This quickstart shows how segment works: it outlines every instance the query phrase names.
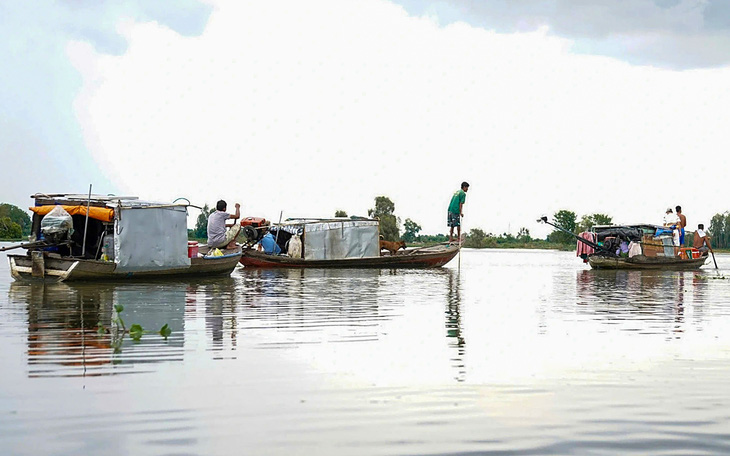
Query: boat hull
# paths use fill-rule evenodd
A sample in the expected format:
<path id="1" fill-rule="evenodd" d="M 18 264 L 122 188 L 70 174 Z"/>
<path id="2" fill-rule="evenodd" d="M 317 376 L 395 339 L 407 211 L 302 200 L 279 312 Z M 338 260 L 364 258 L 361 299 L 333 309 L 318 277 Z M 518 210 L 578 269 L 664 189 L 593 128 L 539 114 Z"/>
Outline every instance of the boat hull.
<path id="1" fill-rule="evenodd" d="M 707 256 L 694 259 L 689 259 L 658 257 L 647 257 L 643 255 L 638 255 L 631 258 L 615 258 L 596 255 L 592 255 L 588 256 L 588 264 L 594 269 L 639 269 L 662 270 L 690 270 L 699 269 L 707 260 Z"/>
<path id="2" fill-rule="evenodd" d="M 325 260 L 314 260 L 300 259 L 279 255 L 271 255 L 251 249 L 244 250 L 239 263 L 247 267 L 260 268 L 430 268 L 441 267 L 453 259 L 459 251 L 458 246 L 439 246 L 442 248 L 427 248 L 402 251 L 394 255 L 387 254 L 378 257 L 356 258 Z"/>
<path id="3" fill-rule="evenodd" d="M 119 273 L 115 272 L 116 266 L 114 262 L 85 259 L 58 257 L 47 255 L 43 255 L 43 265 L 39 270 L 38 266 L 34 267 L 32 255 L 8 255 L 11 275 L 15 280 L 24 281 L 80 281 L 103 280 L 127 280 L 157 278 L 172 278 L 176 277 L 229 275 L 238 264 L 241 254 L 241 248 L 225 251 L 223 256 L 215 257 L 191 258 L 191 266 L 184 268 Z"/>

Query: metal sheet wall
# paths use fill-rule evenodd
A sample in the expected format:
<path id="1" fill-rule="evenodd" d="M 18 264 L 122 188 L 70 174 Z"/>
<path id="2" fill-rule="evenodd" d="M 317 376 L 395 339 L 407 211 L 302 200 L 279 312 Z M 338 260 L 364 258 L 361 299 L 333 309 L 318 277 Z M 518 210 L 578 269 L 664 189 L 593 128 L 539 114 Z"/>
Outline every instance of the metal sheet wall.
<path id="1" fill-rule="evenodd" d="M 379 245 L 379 230 L 377 222 L 364 221 L 360 222 L 346 221 L 348 222 L 330 222 L 318 224 L 306 224 L 304 231 L 304 259 L 315 259 L 319 260 L 332 259 L 378 257 L 380 252 Z"/>
<path id="2" fill-rule="evenodd" d="M 119 212 L 115 224 L 114 248 L 115 252 L 114 259 L 116 264 L 115 273 L 121 273 L 186 268 L 190 266 L 190 260 L 187 255 L 187 210 L 183 207 L 155 208 L 138 207 L 117 209 Z"/>

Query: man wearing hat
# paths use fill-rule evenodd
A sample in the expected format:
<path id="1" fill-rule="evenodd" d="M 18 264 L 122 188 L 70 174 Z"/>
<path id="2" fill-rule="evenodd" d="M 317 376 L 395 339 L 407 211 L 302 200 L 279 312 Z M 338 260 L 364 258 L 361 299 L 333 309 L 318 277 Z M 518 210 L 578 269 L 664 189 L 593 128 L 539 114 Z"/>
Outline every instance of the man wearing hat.
<path id="1" fill-rule="evenodd" d="M 664 226 L 672 229 L 673 237 L 673 243 L 675 246 L 679 246 L 679 230 L 677 230 L 677 225 L 680 224 L 680 220 L 678 216 L 674 212 L 670 206 L 666 211 L 663 222 Z"/>

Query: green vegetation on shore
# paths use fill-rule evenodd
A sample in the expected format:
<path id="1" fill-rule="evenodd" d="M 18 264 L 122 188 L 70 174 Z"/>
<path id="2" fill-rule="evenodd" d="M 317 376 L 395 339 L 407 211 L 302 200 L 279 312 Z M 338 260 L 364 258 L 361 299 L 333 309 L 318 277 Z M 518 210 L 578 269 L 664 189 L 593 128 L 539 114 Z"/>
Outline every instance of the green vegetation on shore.
<path id="1" fill-rule="evenodd" d="M 713 216 L 708 227 L 705 225 L 708 229 L 711 239 L 712 245 L 715 251 L 719 251 L 723 249 L 730 249 L 730 211 L 726 211 L 723 213 L 718 213 Z"/>
<path id="2" fill-rule="evenodd" d="M 517 236 L 507 233 L 496 235 L 477 228 L 472 229 L 464 234 L 463 246 L 469 248 L 501 248 L 571 250 L 575 248 L 575 238 L 569 234 L 555 229 L 544 239 L 532 238 L 528 229 L 523 227 L 518 230 Z M 442 234 L 429 235 L 420 234 L 422 227 L 415 221 L 407 217 L 401 226 L 401 219 L 395 215 L 395 204 L 386 196 L 377 196 L 375 200 L 375 207 L 368 211 L 368 216 L 380 219 L 381 232 L 385 240 L 395 240 L 402 239 L 412 246 L 424 246 L 448 242 L 448 235 Z M 598 213 L 583 215 L 579 220 L 575 212 L 566 209 L 562 209 L 553 214 L 553 221 L 558 225 L 576 234 L 585 231 L 597 225 L 611 225 L 612 217 L 606 214 Z M 716 252 L 730 252 L 730 210 L 712 217 L 708 230 Z M 205 242 L 207 235 L 207 218 L 214 210 L 205 205 L 197 220 L 195 228 L 189 230 L 189 239 Z M 335 211 L 335 217 L 347 217 L 347 211 L 339 209 Z M 20 238 L 2 239 L 0 231 L 0 240 L 19 240 Z M 691 237 L 688 236 L 687 244 L 691 243 Z M 28 219 L 28 232 L 31 220 Z"/>
<path id="3" fill-rule="evenodd" d="M 25 239 L 30 234 L 31 226 L 31 220 L 28 214 L 21 209 L 13 205 L 3 202 L 0 206 L 0 241 L 19 241 Z"/>

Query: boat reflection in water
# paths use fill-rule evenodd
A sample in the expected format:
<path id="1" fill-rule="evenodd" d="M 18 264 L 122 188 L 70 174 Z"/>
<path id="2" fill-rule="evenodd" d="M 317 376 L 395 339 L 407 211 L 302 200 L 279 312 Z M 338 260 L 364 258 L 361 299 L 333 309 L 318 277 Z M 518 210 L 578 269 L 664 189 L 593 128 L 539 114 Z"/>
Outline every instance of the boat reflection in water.
<path id="1" fill-rule="evenodd" d="M 373 269 L 245 269 L 241 271 L 243 287 L 240 291 L 239 301 L 243 307 L 241 314 L 244 320 L 241 325 L 249 333 L 266 332 L 266 336 L 259 339 L 258 345 L 270 348 L 322 342 L 361 341 L 375 340 L 378 336 L 378 324 L 393 318 L 396 308 L 389 306 L 379 306 L 384 293 L 388 293 L 387 287 L 381 286 L 382 276 L 392 271 Z"/>
<path id="2" fill-rule="evenodd" d="M 189 361 L 202 357 L 212 359 L 236 359 L 243 349 L 294 349 L 345 342 L 386 344 L 394 337 L 404 339 L 400 349 L 418 349 L 416 321 L 436 317 L 423 314 L 422 300 L 439 301 L 446 339 L 445 351 L 455 380 L 464 382 L 466 374 L 459 274 L 450 268 L 425 271 L 368 269 L 240 269 L 231 277 L 178 281 L 59 283 L 46 284 L 17 282 L 10 284 L 9 301 L 27 312 L 27 355 L 28 375 L 32 377 L 92 376 L 155 371 L 151 363 Z M 121 331 L 115 331 L 116 306 L 124 306 L 120 315 L 128 329 L 136 323 L 146 331 L 138 343 Z M 173 332 L 166 341 L 158 332 L 165 323 Z M 106 330 L 99 333 L 99 325 Z"/>
<path id="3" fill-rule="evenodd" d="M 28 320 L 28 375 L 32 377 L 47 376 L 83 376 L 117 374 L 133 370 L 139 373 L 141 364 L 163 361 L 175 361 L 183 359 L 184 331 L 184 315 L 187 297 L 190 292 L 188 283 L 82 283 L 74 284 L 56 283 L 50 284 L 17 282 L 10 285 L 9 298 L 13 305 L 26 305 Z M 134 324 L 140 324 L 146 332 L 138 343 L 128 335 L 116 330 L 112 322 L 117 304 L 124 308 L 120 315 L 128 329 Z M 167 341 L 157 333 L 165 323 L 173 331 Z M 98 332 L 100 324 L 106 331 Z"/>
<path id="4" fill-rule="evenodd" d="M 592 313 L 603 314 L 603 323 L 626 326 L 626 330 L 631 330 L 631 322 L 644 321 L 652 324 L 637 326 L 634 330 L 650 333 L 661 332 L 672 338 L 679 338 L 685 331 L 685 313 L 689 313 L 693 325 L 699 327 L 704 323 L 706 308 L 708 304 L 709 280 L 713 277 L 701 272 L 623 270 L 617 271 L 583 270 L 576 273 L 577 303 Z"/>

